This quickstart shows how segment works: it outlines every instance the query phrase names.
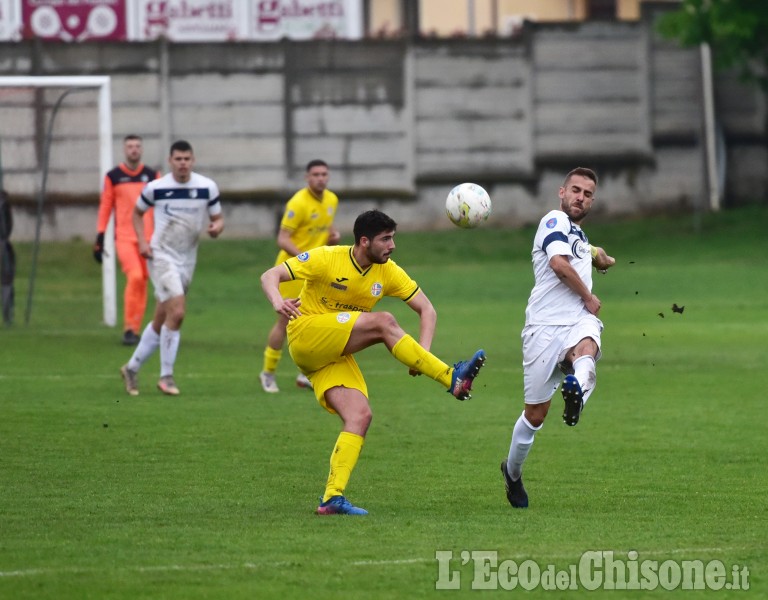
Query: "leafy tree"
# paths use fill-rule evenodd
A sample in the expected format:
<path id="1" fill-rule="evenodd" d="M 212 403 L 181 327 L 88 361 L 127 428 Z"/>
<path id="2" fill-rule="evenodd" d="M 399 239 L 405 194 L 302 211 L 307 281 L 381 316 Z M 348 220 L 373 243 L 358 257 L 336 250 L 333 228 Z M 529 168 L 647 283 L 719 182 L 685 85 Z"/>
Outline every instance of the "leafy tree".
<path id="1" fill-rule="evenodd" d="M 765 0 L 682 0 L 680 9 L 666 14 L 659 19 L 658 30 L 665 37 L 679 40 L 683 46 L 694 46 L 707 42 L 712 48 L 715 65 L 720 68 L 736 68 L 744 79 L 758 83 L 764 91 L 768 92 L 768 7 Z"/>

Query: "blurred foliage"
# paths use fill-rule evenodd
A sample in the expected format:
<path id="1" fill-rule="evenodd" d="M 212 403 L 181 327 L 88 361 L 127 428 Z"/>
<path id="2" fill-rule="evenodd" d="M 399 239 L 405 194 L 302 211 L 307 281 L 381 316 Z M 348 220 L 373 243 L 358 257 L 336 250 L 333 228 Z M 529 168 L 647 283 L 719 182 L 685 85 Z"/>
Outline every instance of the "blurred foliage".
<path id="1" fill-rule="evenodd" d="M 764 91 L 768 92 L 768 10 L 764 1 L 746 0 L 683 0 L 679 9 L 664 15 L 659 19 L 658 30 L 665 38 L 676 39 L 685 47 L 707 43 L 712 47 L 715 66 L 722 69 L 735 68 L 744 80 L 758 84 Z"/>

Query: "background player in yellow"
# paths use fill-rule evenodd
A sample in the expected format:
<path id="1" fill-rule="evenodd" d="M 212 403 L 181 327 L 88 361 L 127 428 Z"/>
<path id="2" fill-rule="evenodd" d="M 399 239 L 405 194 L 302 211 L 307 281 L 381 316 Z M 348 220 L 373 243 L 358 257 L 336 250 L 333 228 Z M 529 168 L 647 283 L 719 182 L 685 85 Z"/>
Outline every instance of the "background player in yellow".
<path id="1" fill-rule="evenodd" d="M 390 257 L 395 248 L 396 222 L 377 209 L 360 214 L 354 224 L 354 246 L 323 246 L 293 257 L 263 273 L 261 279 L 263 291 L 277 313 L 290 321 L 287 330 L 289 352 L 296 363 L 312 382 L 316 398 L 325 409 L 341 418 L 344 425 L 331 454 L 330 469 L 325 491 L 316 512 L 321 515 L 339 514 L 366 515 L 367 511 L 351 504 L 344 496 L 344 491 L 358 459 L 372 416 L 366 383 L 353 355 L 374 344 L 383 343 L 394 357 L 408 367 L 412 376 L 424 374 L 437 381 L 459 400 L 469 399 L 473 381 L 485 361 L 485 353 L 480 349 L 467 361 L 460 362 L 451 367 L 429 352 L 436 327 L 436 311 L 424 292 Z M 418 342 L 401 328 L 394 316 L 387 312 L 371 312 L 376 303 L 385 296 L 399 297 L 420 316 L 420 329 Z M 280 292 L 280 283 L 293 280 L 305 280 L 299 298 L 286 298 Z"/>
<path id="2" fill-rule="evenodd" d="M 308 163 L 305 174 L 306 187 L 297 192 L 286 204 L 277 237 L 277 244 L 280 249 L 274 265 L 281 264 L 290 257 L 323 245 L 337 245 L 340 238 L 339 232 L 332 226 L 338 204 L 338 196 L 326 188 L 330 174 L 328 166 L 323 160 L 315 159 Z M 281 357 L 286 335 L 287 318 L 278 312 L 277 320 L 270 331 L 263 357 L 263 367 L 259 377 L 264 392 L 275 393 L 280 392 L 274 375 Z M 303 285 L 303 281 L 286 281 L 280 285 L 280 293 L 286 298 L 297 298 Z M 311 388 L 312 384 L 304 374 L 299 373 L 295 383 L 300 387 Z"/>

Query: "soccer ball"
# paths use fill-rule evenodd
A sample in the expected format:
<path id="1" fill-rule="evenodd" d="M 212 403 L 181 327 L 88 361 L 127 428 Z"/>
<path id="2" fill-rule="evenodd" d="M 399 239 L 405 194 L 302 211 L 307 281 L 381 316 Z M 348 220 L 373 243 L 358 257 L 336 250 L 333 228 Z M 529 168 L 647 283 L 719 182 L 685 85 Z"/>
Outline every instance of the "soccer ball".
<path id="1" fill-rule="evenodd" d="M 447 196 L 446 203 L 446 213 L 449 219 L 457 226 L 463 228 L 473 228 L 478 226 L 488 219 L 492 209 L 492 202 L 485 189 L 475 183 L 463 183 L 454 187 Z"/>

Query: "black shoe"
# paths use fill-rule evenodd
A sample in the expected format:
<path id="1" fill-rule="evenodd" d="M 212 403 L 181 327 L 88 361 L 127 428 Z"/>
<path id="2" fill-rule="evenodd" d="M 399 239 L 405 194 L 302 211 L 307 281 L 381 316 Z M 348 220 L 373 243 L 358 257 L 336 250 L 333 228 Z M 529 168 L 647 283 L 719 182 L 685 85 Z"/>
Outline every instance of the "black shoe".
<path id="1" fill-rule="evenodd" d="M 522 481 L 522 476 L 517 481 L 513 481 L 508 473 L 506 465 L 506 460 L 501 461 L 501 469 L 504 479 L 507 499 L 514 508 L 527 508 L 529 504 L 528 497 Z"/>
<path id="2" fill-rule="evenodd" d="M 124 332 L 122 340 L 122 344 L 128 346 L 133 346 L 137 345 L 140 340 L 140 336 L 138 336 L 133 330 L 129 329 Z"/>
<path id="3" fill-rule="evenodd" d="M 563 397 L 565 406 L 563 416 L 564 423 L 569 426 L 574 426 L 578 423 L 583 406 L 583 393 L 580 384 L 574 375 L 567 375 L 564 380 L 561 388 L 561 392 Z"/>
<path id="4" fill-rule="evenodd" d="M 574 375 L 575 373 L 572 362 L 568 360 L 564 358 L 564 360 L 558 363 L 557 366 L 561 372 L 565 375 Z"/>

